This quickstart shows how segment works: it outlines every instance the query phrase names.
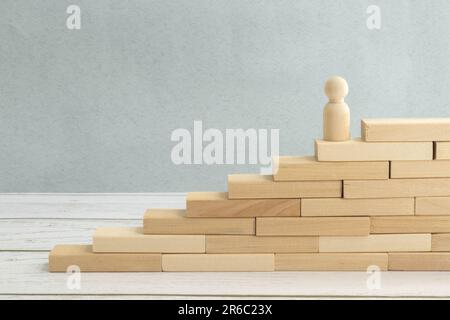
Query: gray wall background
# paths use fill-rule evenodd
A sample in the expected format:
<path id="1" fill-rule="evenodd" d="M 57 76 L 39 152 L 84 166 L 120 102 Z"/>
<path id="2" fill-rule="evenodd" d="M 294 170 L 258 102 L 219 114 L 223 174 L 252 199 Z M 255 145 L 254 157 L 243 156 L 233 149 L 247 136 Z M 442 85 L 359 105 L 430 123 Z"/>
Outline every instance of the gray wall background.
<path id="1" fill-rule="evenodd" d="M 225 190 L 227 174 L 235 172 L 258 172 L 258 166 L 209 166 L 205 165 L 175 166 L 170 159 L 170 152 L 175 143 L 170 141 L 170 133 L 178 127 L 192 129 L 194 120 L 202 120 L 205 128 L 280 128 L 280 153 L 295 155 L 313 153 L 313 139 L 321 136 L 322 107 L 326 102 L 322 87 L 326 77 L 338 73 L 349 81 L 350 91 L 347 101 L 352 111 L 352 135 L 359 136 L 359 120 L 363 117 L 443 117 L 449 115 L 450 67 L 450 2 L 446 0 L 421 1 L 299 0 L 134 0 L 81 0 L 63 1 L 1 0 L 0 5 L 0 192 L 150 192 L 204 190 Z M 81 6 L 82 29 L 74 32 L 66 28 L 66 8 L 70 3 Z M 371 3 L 381 7 L 382 30 L 368 30 L 366 9 Z"/>

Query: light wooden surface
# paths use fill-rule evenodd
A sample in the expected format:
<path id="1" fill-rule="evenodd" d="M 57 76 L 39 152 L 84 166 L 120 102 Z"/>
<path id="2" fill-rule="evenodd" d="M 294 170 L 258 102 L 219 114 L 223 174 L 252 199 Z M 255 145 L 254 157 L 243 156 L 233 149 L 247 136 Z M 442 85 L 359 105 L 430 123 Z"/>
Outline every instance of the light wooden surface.
<path id="1" fill-rule="evenodd" d="M 416 208 L 415 215 L 450 215 L 450 197 L 416 197 Z"/>
<path id="2" fill-rule="evenodd" d="M 435 142 L 435 159 L 438 160 L 450 160 L 450 142 L 448 141 L 446 142 Z"/>
<path id="3" fill-rule="evenodd" d="M 371 199 L 354 199 L 330 198 L 328 199 L 302 199 L 302 205 L 301 216 L 374 216 L 405 215 L 414 215 L 414 198 L 393 198 Z"/>
<path id="4" fill-rule="evenodd" d="M 360 138 L 342 142 L 332 142 L 321 140 L 315 140 L 315 146 L 316 156 L 318 161 L 377 161 L 400 160 L 433 160 L 433 142 L 364 142 Z"/>
<path id="5" fill-rule="evenodd" d="M 390 119 L 363 119 L 361 122 L 361 126 L 362 138 L 366 141 L 446 141 L 450 140 L 450 118 L 392 118 Z"/>
<path id="6" fill-rule="evenodd" d="M 255 218 L 199 218 L 191 219 L 186 217 L 186 210 L 174 209 L 148 209 L 144 216 L 144 234 L 205 234 L 228 235 L 255 235 Z"/>
<path id="7" fill-rule="evenodd" d="M 94 253 L 91 245 L 56 245 L 49 255 L 49 272 L 66 272 L 69 267 L 76 266 L 82 272 L 161 272 L 161 254 L 157 253 L 149 254 L 137 254 L 131 253 L 127 254 L 107 253 L 99 255 Z"/>
<path id="8" fill-rule="evenodd" d="M 319 241 L 318 237 L 290 237 L 288 236 L 272 237 L 240 236 L 206 236 L 206 253 L 265 253 L 288 252 L 318 252 L 319 246 Z"/>
<path id="9" fill-rule="evenodd" d="M 187 203 L 186 216 L 190 218 L 194 217 L 211 218 L 238 218 L 264 216 L 300 216 L 300 199 L 229 199 L 227 193 L 221 192 L 189 192 L 187 195 Z"/>
<path id="10" fill-rule="evenodd" d="M 441 251 L 450 252 L 450 233 L 444 234 L 446 233 L 441 233 L 443 234 L 433 234 L 432 237 L 432 251 L 437 251 L 437 252 Z"/>
<path id="11" fill-rule="evenodd" d="M 106 252 L 113 253 L 201 253 L 205 252 L 205 235 L 152 235 L 144 234 L 142 227 L 116 227 L 112 228 L 97 228 L 93 237 L 93 248 L 94 252 L 102 253 Z"/>
<path id="12" fill-rule="evenodd" d="M 146 209 L 151 207 L 168 208 L 184 208 L 185 194 L 0 194 L 0 299 L 197 299 L 201 298 L 212 299 L 277 299 L 281 298 L 302 299 L 318 298 L 401 297 L 450 297 L 450 272 L 382 272 L 381 277 L 381 288 L 371 288 L 366 285 L 370 275 L 365 272 L 320 272 L 218 273 L 86 273 L 81 275 L 81 287 L 77 289 L 67 288 L 68 275 L 64 273 L 51 273 L 47 272 L 49 251 L 56 243 L 89 243 L 96 227 L 103 226 L 138 226 Z"/>
<path id="13" fill-rule="evenodd" d="M 259 236 L 341 236 L 349 236 L 368 235 L 370 228 L 370 221 L 368 217 L 319 217 L 279 218 L 256 218 L 256 234 Z"/>
<path id="14" fill-rule="evenodd" d="M 429 196 L 450 196 L 450 178 L 424 178 L 422 179 L 400 179 L 378 180 L 350 180 L 344 181 L 344 198 L 389 198 Z"/>
<path id="15" fill-rule="evenodd" d="M 234 272 L 244 271 L 253 272 L 274 271 L 274 254 L 258 254 L 253 254 L 164 254 L 162 257 L 162 270 L 165 272 L 221 272 L 219 271 Z"/>
<path id="16" fill-rule="evenodd" d="M 371 235 L 363 237 L 319 237 L 319 252 L 390 252 L 413 251 L 431 251 L 431 234 L 383 234 L 379 235 Z"/>
<path id="17" fill-rule="evenodd" d="M 370 232 L 376 234 L 387 234 L 410 233 L 450 233 L 450 216 L 400 216 L 398 217 L 371 217 L 371 225 Z"/>
<path id="18" fill-rule="evenodd" d="M 339 181 L 274 181 L 272 176 L 267 175 L 249 174 L 234 174 L 228 176 L 228 194 L 230 199 L 265 198 L 310 198 L 333 197 L 341 197 L 342 193 L 342 183 Z"/>
<path id="19" fill-rule="evenodd" d="M 391 178 L 395 179 L 396 178 L 443 178 L 450 177 L 450 160 L 424 160 L 422 161 L 392 161 L 390 169 Z"/>
<path id="20" fill-rule="evenodd" d="M 389 179 L 389 161 L 383 161 L 349 162 L 333 162 L 317 161 L 315 156 L 283 156 L 274 158 L 274 175 L 273 177 L 275 181 L 299 181 L 354 180 Z"/>
<path id="21" fill-rule="evenodd" d="M 275 270 L 284 271 L 298 271 L 321 270 L 348 271 L 366 271 L 371 266 L 377 266 L 381 270 L 387 270 L 388 262 L 388 255 L 385 253 L 299 253 L 281 254 L 275 254 Z"/>
<path id="22" fill-rule="evenodd" d="M 330 101 L 325 105 L 323 113 L 323 139 L 327 141 L 345 141 L 350 139 L 350 111 L 348 106 L 344 101 L 344 99 L 347 95 L 349 90 L 347 82 L 344 78 L 337 76 L 333 76 L 326 80 L 324 91 Z"/>
<path id="23" fill-rule="evenodd" d="M 389 253 L 389 270 L 402 271 L 432 271 L 443 270 L 450 271 L 450 253 L 437 252 L 423 253 L 417 253 Z"/>

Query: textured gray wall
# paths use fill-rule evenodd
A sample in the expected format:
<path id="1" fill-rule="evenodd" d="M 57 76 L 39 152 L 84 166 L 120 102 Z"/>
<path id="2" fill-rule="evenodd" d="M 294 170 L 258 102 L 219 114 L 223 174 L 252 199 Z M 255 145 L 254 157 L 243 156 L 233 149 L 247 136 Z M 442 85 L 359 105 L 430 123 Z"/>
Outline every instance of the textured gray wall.
<path id="1" fill-rule="evenodd" d="M 82 0 L 62 1 L 0 0 L 0 192 L 146 192 L 202 190 L 224 190 L 227 173 L 259 170 L 257 166 L 176 166 L 170 162 L 170 152 L 174 144 L 170 139 L 171 132 L 178 127 L 192 129 L 194 120 L 202 120 L 205 127 L 226 128 L 280 128 L 280 154 L 307 154 L 313 152 L 313 139 L 321 135 L 322 108 L 326 101 L 322 89 L 324 81 L 329 75 L 338 74 L 347 78 L 351 89 L 347 100 L 352 112 L 352 134 L 359 135 L 360 117 L 425 116 L 448 116 L 450 84 L 450 2 L 446 0 L 421 1 L 299 0 L 154 0 Z M 66 9 L 69 4 L 78 4 L 82 11 L 82 28 L 78 32 L 66 29 Z M 371 3 L 381 7 L 382 30 L 368 30 L 366 26 L 366 9 Z"/>

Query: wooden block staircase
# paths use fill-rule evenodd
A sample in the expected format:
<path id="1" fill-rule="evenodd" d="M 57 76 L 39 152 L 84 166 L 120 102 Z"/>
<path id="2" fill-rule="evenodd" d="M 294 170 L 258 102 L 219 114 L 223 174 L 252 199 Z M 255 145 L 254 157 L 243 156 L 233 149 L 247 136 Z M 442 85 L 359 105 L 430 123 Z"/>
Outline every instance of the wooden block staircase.
<path id="1" fill-rule="evenodd" d="M 316 155 L 307 157 L 283 156 L 274 158 L 274 175 L 268 176 L 246 174 L 229 175 L 228 180 L 228 192 L 194 192 L 187 195 L 186 210 L 150 209 L 145 213 L 142 228 L 100 228 L 95 231 L 92 245 L 57 245 L 49 254 L 49 272 L 65 272 L 70 265 L 78 265 L 83 272 L 100 272 L 269 271 L 366 271 L 369 266 L 376 266 L 381 270 L 412 271 L 450 271 L 450 160 L 450 119 L 362 119 L 362 138 L 340 141 L 329 140 L 334 130 L 327 131 L 328 139 L 315 141 Z M 330 97 L 330 105 L 344 103 Z M 332 89 L 325 89 L 332 96 Z"/>

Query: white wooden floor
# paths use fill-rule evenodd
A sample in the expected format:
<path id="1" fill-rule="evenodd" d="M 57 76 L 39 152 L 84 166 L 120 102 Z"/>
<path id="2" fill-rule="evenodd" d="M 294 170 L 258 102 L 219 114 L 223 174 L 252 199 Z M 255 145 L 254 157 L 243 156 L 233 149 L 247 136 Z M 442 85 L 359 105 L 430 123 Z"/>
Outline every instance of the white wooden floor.
<path id="1" fill-rule="evenodd" d="M 67 289 L 67 274 L 51 274 L 47 272 L 47 252 L 57 243 L 90 243 L 92 234 L 95 228 L 101 226 L 140 226 L 144 210 L 151 207 L 185 208 L 185 194 L 0 194 L 0 299 L 22 299 L 26 298 L 41 299 L 49 298 L 54 299 L 68 298 L 73 299 L 109 298 L 116 299 L 156 299 L 239 298 L 347 298 L 376 297 L 410 298 L 450 297 L 450 272 L 419 273 L 407 272 L 386 272 L 381 274 L 381 289 L 369 289 L 366 284 L 368 276 L 366 273 L 343 272 L 339 273 L 326 272 L 244 273 L 99 273 L 81 274 L 81 289 Z"/>

